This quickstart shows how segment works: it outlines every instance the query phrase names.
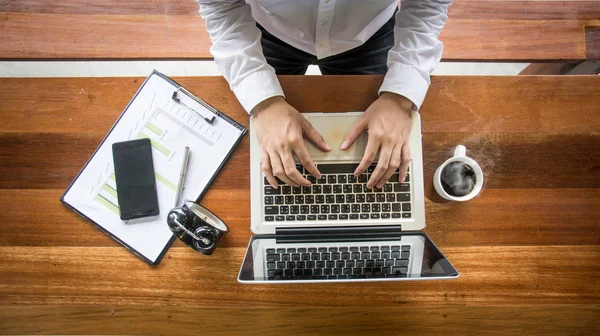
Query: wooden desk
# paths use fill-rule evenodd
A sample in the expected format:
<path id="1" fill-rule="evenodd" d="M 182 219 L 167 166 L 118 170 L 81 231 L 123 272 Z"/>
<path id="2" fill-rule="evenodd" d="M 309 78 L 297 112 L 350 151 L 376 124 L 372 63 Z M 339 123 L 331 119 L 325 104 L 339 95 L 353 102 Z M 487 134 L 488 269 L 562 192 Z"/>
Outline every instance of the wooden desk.
<path id="1" fill-rule="evenodd" d="M 235 279 L 249 238 L 249 205 L 248 136 L 242 143 L 202 203 L 224 219 L 232 230 L 214 256 L 201 256 L 177 241 L 157 268 L 150 267 L 57 201 L 142 82 L 143 78 L 0 79 L 0 276 L 0 334 L 176 334 L 193 333 L 218 334 L 287 334 L 314 333 L 343 335 L 376 331 L 386 335 L 410 332 L 471 335 L 488 334 L 596 334 L 600 329 L 600 247 L 600 76 L 565 77 L 435 77 L 422 110 L 427 232 L 463 275 L 457 280 L 377 283 L 256 286 L 239 284 Z M 302 111 L 351 111 L 365 109 L 375 97 L 382 77 L 306 77 L 280 78 L 290 102 Z M 487 176 L 485 188 L 479 197 L 466 203 L 444 203 L 434 193 L 431 181 L 434 170 L 459 143 L 467 146 L 470 155 L 481 163 Z M 183 85 L 247 126 L 247 117 L 221 77 L 177 78 Z"/>
<path id="2" fill-rule="evenodd" d="M 211 43 L 202 20 L 198 13 L 199 6 L 193 0 L 157 0 L 150 3 L 140 0 L 123 1 L 115 0 L 47 0 L 43 1 L 21 0 L 0 0 L 0 59 L 172 59 L 212 59 L 209 50 Z M 443 60 L 472 61 L 553 61 L 596 59 L 600 51 L 600 41 L 598 30 L 600 23 L 600 6 L 597 1 L 574 1 L 456 0 L 449 10 L 449 19 L 440 36 L 445 45 Z"/>

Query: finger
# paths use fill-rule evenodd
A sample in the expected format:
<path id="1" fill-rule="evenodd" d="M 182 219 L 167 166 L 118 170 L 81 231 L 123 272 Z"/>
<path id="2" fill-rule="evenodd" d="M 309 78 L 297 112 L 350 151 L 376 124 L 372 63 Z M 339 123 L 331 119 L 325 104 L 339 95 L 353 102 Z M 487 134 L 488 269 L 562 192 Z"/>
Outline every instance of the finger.
<path id="1" fill-rule="evenodd" d="M 321 174 L 315 165 L 305 146 L 302 142 L 295 147 L 294 152 L 300 161 L 301 163 L 310 174 L 317 179 L 321 179 Z"/>
<path id="2" fill-rule="evenodd" d="M 330 151 L 331 149 L 330 145 L 326 142 L 322 136 L 315 130 L 308 120 L 304 119 L 303 126 L 303 131 L 306 136 L 306 138 L 310 141 L 321 150 L 324 151 Z"/>
<path id="3" fill-rule="evenodd" d="M 286 177 L 293 181 L 294 184 L 299 185 L 307 186 L 311 184 L 298 170 L 296 167 L 292 153 L 288 151 L 279 153 Z"/>
<path id="4" fill-rule="evenodd" d="M 273 175 L 274 175 L 287 184 L 294 186 L 298 186 L 298 184 L 292 181 L 285 173 L 284 164 L 283 166 L 282 160 L 278 154 L 276 153 L 269 153 L 270 157 L 270 161 L 272 166 L 273 171 Z"/>
<path id="5" fill-rule="evenodd" d="M 340 148 L 341 150 L 345 150 L 349 148 L 356 140 L 366 129 L 366 122 L 362 118 L 358 120 L 348 132 L 344 141 L 341 145 Z"/>
<path id="6" fill-rule="evenodd" d="M 381 179 L 386 172 L 388 168 L 393 148 L 393 144 L 387 144 L 383 143 L 380 148 L 379 153 L 379 157 L 378 162 L 366 186 L 370 189 L 374 187 Z"/>
<path id="7" fill-rule="evenodd" d="M 382 188 L 382 187 L 390 178 L 396 171 L 398 168 L 400 164 L 401 158 L 401 145 L 396 145 L 393 150 L 390 159 L 387 171 L 385 173 L 383 176 L 376 184 L 378 188 Z"/>
<path id="8" fill-rule="evenodd" d="M 406 177 L 411 159 L 408 142 L 406 142 L 402 147 L 401 161 L 399 169 L 399 182 L 402 183 L 404 182 Z"/>
<path id="9" fill-rule="evenodd" d="M 380 144 L 380 140 L 370 136 L 369 137 L 366 148 L 362 159 L 360 163 L 357 167 L 354 173 L 356 175 L 362 174 L 373 161 L 379 148 Z"/>
<path id="10" fill-rule="evenodd" d="M 274 188 L 278 188 L 278 185 L 277 180 L 273 174 L 269 156 L 267 152 L 263 150 L 261 161 L 261 169 L 263 173 L 266 177 L 270 185 Z"/>

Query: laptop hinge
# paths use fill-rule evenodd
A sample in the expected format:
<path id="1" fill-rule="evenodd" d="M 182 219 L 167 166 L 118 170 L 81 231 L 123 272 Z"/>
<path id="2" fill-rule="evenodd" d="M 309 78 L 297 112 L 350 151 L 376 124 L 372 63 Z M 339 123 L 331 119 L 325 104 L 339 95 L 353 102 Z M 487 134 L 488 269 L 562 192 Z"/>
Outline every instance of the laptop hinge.
<path id="1" fill-rule="evenodd" d="M 391 239 L 400 239 L 402 235 L 402 230 L 401 225 L 396 225 L 392 226 L 380 226 L 328 227 L 298 228 L 276 228 L 276 240 L 282 242 L 323 241 L 336 241 L 340 240 L 353 241 L 359 241 Z"/>

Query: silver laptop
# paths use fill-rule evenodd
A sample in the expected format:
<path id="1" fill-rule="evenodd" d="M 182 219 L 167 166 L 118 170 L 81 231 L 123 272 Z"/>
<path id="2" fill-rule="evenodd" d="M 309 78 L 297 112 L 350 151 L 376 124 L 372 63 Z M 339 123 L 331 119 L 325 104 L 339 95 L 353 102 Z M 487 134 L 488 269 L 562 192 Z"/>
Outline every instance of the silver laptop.
<path id="1" fill-rule="evenodd" d="M 367 135 L 363 134 L 347 151 L 338 150 L 347 132 L 360 117 L 362 112 L 342 113 L 302 113 L 333 149 L 324 153 L 306 141 L 307 149 L 323 176 L 318 180 L 311 176 L 298 164 L 297 169 L 313 184 L 307 187 L 298 187 L 282 184 L 276 190 L 270 186 L 260 168 L 261 152 L 251 121 L 250 130 L 251 209 L 251 230 L 254 234 L 250 241 L 237 279 L 243 283 L 382 281 L 454 278 L 460 275 L 426 234 L 419 231 L 425 229 L 425 217 L 420 114 L 413 112 L 413 123 L 409 141 L 412 160 L 406 181 L 398 181 L 397 171 L 383 188 L 366 189 L 366 184 L 376 164 L 371 165 L 365 174 L 355 177 L 353 172 L 362 158 L 367 142 Z"/>

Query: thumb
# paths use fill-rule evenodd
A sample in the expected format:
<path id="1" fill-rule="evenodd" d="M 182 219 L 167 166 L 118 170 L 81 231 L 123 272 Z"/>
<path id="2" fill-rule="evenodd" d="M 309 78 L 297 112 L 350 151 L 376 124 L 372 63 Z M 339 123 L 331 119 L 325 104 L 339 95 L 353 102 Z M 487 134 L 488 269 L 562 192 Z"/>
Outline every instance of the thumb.
<path id="1" fill-rule="evenodd" d="M 305 120 L 307 121 L 303 123 L 303 131 L 307 138 L 321 150 L 324 151 L 330 151 L 331 147 L 327 144 L 323 137 L 315 130 L 308 120 Z"/>
<path id="2" fill-rule="evenodd" d="M 349 148 L 356 140 L 366 129 L 366 124 L 363 119 L 358 120 L 348 132 L 344 141 L 341 145 L 340 148 L 341 150 L 345 150 Z"/>

